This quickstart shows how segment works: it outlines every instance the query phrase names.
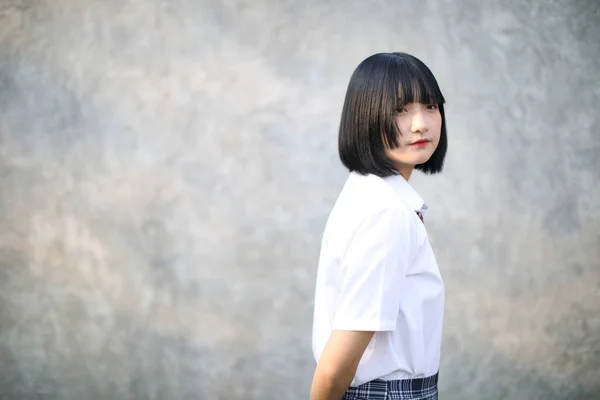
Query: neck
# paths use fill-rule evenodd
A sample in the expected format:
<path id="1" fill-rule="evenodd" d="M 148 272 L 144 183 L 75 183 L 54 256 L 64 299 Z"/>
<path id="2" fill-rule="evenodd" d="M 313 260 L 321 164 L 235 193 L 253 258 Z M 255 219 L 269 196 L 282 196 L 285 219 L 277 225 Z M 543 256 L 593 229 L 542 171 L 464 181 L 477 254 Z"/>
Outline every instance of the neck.
<path id="1" fill-rule="evenodd" d="M 407 181 L 409 180 L 414 168 L 413 166 L 397 166 L 396 168 L 400 175 Z"/>

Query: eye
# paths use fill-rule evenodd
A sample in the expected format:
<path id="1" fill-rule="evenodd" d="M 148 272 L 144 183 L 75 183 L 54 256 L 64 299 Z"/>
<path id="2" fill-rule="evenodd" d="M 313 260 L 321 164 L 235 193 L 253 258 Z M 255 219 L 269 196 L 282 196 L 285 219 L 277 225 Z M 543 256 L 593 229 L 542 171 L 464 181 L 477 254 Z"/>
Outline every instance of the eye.
<path id="1" fill-rule="evenodd" d="M 427 105 L 426 108 L 427 110 L 434 111 L 439 109 L 439 106 L 436 104 L 429 104 L 431 105 Z"/>
<path id="2" fill-rule="evenodd" d="M 397 111 L 398 114 L 403 114 L 408 112 L 406 108 L 399 108 Z"/>

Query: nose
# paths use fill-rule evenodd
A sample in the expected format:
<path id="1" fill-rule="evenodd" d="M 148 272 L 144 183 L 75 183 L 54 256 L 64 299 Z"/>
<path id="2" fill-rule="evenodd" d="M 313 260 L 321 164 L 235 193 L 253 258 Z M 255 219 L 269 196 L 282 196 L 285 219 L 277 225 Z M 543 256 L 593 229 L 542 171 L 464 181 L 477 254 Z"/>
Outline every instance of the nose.
<path id="1" fill-rule="evenodd" d="M 426 118 L 423 111 L 420 110 L 413 115 L 412 121 L 411 132 L 414 133 L 424 133 L 428 130 L 427 125 Z"/>

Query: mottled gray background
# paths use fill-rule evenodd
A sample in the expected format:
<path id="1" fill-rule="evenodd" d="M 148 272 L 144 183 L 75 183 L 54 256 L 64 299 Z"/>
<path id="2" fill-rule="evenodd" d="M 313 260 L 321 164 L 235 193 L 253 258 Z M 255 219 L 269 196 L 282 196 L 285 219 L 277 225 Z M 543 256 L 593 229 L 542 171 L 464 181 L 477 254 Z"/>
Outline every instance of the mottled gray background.
<path id="1" fill-rule="evenodd" d="M 423 59 L 434 71 L 447 98 L 449 150 L 445 174 L 431 179 L 416 175 L 413 183 L 430 205 L 427 223 L 448 288 L 440 387 L 443 399 L 600 399 L 600 2 L 596 0 L 511 1 L 289 0 L 104 0 L 0 0 L 0 399 L 307 399 L 314 366 L 310 348 L 313 288 L 322 227 L 346 175 L 337 157 L 337 129 L 344 93 L 351 72 L 362 59 L 377 51 L 408 51 Z"/>

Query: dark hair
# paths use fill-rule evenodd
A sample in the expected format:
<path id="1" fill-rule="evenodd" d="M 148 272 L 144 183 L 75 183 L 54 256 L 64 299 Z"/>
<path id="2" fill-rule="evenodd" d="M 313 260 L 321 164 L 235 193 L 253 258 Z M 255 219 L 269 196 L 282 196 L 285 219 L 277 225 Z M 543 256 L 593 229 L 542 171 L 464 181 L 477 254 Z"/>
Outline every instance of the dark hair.
<path id="1" fill-rule="evenodd" d="M 442 171 L 447 148 L 446 122 L 443 105 L 445 101 L 434 76 L 427 66 L 414 56 L 404 53 L 376 53 L 360 63 L 352 75 L 348 87 L 342 112 L 339 133 L 339 154 L 342 162 L 349 170 L 362 174 L 374 174 L 382 177 L 399 174 L 385 154 L 385 142 L 389 143 L 391 148 L 399 146 L 394 115 L 403 105 L 413 102 L 419 102 L 425 104 L 437 104 L 442 118 L 441 132 L 438 146 L 428 161 L 414 168 L 428 174 L 434 174 Z"/>

